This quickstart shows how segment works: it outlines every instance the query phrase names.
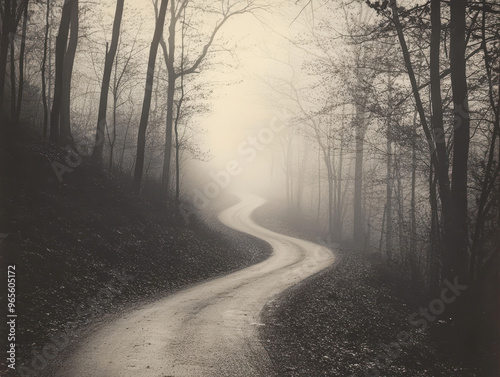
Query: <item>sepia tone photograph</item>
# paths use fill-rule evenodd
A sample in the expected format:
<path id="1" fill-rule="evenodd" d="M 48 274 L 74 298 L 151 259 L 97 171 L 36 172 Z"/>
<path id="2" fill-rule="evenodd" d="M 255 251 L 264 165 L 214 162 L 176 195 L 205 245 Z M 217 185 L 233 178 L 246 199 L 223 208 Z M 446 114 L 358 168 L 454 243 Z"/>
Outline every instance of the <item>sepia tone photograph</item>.
<path id="1" fill-rule="evenodd" d="M 1 377 L 500 377 L 500 0 L 0 0 L 0 306 Z"/>

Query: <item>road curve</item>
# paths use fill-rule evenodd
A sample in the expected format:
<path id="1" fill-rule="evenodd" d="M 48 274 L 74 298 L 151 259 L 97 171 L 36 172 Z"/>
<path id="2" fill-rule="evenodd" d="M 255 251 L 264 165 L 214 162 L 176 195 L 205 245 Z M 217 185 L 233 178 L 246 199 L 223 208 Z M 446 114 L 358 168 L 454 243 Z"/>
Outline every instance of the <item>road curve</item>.
<path id="1" fill-rule="evenodd" d="M 266 201 L 256 196 L 247 195 L 237 204 L 221 213 L 218 218 L 226 225 L 239 231 L 253 235 L 270 243 L 274 251 L 267 260 L 229 275 L 198 284 L 131 312 L 103 326 L 85 339 L 63 364 L 57 373 L 58 377 L 168 377 L 175 376 L 204 377 L 273 376 L 268 355 L 259 340 L 257 327 L 261 326 L 260 313 L 265 304 L 282 291 L 303 279 L 329 266 L 334 260 L 334 256 L 329 249 L 313 243 L 273 232 L 254 223 L 251 219 L 251 212 Z"/>

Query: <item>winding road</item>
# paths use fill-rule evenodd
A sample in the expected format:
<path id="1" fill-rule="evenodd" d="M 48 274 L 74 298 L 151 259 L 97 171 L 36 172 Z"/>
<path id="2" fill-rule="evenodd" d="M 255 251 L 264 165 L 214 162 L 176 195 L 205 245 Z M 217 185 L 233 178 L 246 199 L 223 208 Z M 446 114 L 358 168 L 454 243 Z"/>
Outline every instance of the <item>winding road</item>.
<path id="1" fill-rule="evenodd" d="M 258 337 L 261 311 L 265 304 L 287 288 L 334 263 L 334 255 L 329 249 L 313 243 L 273 232 L 254 223 L 251 218 L 251 213 L 266 201 L 254 195 L 241 196 L 242 201 L 221 213 L 218 218 L 227 226 L 265 240 L 273 247 L 273 254 L 265 261 L 226 276 L 200 283 L 136 310 L 126 313 L 121 317 L 101 327 L 82 342 L 63 364 L 57 373 L 58 377 L 168 377 L 175 376 L 204 377 L 273 376 L 271 364 L 266 352 Z"/>

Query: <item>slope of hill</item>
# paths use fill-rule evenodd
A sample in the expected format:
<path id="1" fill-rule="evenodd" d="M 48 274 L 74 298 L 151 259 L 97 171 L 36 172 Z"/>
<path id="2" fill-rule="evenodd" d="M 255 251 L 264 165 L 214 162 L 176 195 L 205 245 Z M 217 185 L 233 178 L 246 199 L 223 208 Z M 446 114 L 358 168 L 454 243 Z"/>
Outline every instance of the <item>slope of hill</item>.
<path id="1" fill-rule="evenodd" d="M 65 162 L 66 152 L 48 143 L 23 142 L 16 146 L 8 145 L 2 148 L 1 211 L 2 282 L 6 275 L 7 265 L 16 265 L 17 361 L 18 373 L 22 367 L 43 371 L 49 370 L 53 351 L 56 358 L 71 341 L 79 337 L 88 324 L 103 316 L 133 303 L 159 297 L 189 284 L 236 270 L 265 259 L 270 254 L 270 247 L 261 241 L 225 228 L 214 221 L 210 226 L 197 219 L 188 225 L 170 216 L 165 207 L 134 196 L 126 179 L 107 173 L 96 173 L 85 161 L 64 175 L 61 183 L 51 166 L 54 161 Z M 58 345 L 57 337 L 65 341 Z M 230 204 L 228 199 L 222 206 Z"/>

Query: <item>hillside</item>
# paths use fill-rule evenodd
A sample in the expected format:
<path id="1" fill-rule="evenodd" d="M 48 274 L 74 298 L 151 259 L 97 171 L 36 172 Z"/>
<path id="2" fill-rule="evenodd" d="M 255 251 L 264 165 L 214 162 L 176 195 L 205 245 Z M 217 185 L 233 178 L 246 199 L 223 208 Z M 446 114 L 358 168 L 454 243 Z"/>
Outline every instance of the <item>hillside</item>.
<path id="1" fill-rule="evenodd" d="M 33 352 L 42 352 L 45 345 L 54 343 L 51 337 L 76 340 L 92 322 L 127 305 L 161 296 L 186 285 L 233 271 L 265 259 L 270 251 L 268 245 L 249 236 L 226 229 L 217 223 L 214 216 L 210 226 L 200 221 L 193 221 L 187 225 L 172 218 L 163 206 L 132 195 L 128 182 L 117 176 L 104 172 L 96 174 L 86 161 L 66 175 L 60 184 L 51 166 L 52 161 L 64 161 L 66 152 L 49 144 L 25 142 L 16 146 L 11 145 L 2 149 L 2 233 L 6 234 L 2 246 L 2 274 L 6 273 L 6 265 L 16 265 L 17 366 L 37 364 L 41 371 L 47 371 L 59 359 L 50 360 L 47 367 L 35 359 Z M 66 341 L 56 353 L 56 357 L 67 349 Z M 232 203 L 229 201 L 217 204 L 222 207 Z"/>

